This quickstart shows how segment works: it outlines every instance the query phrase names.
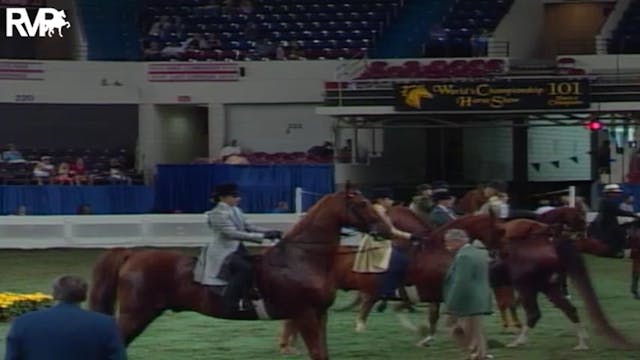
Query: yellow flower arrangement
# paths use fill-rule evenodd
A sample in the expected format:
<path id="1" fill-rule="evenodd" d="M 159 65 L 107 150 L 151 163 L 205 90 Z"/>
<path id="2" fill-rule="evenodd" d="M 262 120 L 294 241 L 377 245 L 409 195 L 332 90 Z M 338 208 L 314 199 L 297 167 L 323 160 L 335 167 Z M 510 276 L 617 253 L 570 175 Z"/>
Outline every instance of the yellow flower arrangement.
<path id="1" fill-rule="evenodd" d="M 0 292 L 0 321 L 6 321 L 12 318 L 23 314 L 27 312 L 42 309 L 51 306 L 53 302 L 52 296 L 40 292 L 28 294 L 23 294 L 7 292 Z"/>

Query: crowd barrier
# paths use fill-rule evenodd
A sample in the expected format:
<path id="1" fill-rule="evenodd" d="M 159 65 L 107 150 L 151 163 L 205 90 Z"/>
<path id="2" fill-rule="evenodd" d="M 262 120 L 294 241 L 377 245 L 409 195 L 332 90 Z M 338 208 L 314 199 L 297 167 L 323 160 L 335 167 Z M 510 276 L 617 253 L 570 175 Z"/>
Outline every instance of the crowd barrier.
<path id="1" fill-rule="evenodd" d="M 204 214 L 170 214 L 166 215 L 89 215 L 67 216 L 8 216 L 0 217 L 0 249 L 85 248 L 138 247 L 199 247 L 211 240 L 211 233 Z M 248 220 L 254 224 L 271 229 L 285 231 L 289 229 L 297 222 L 301 215 L 295 214 L 248 214 Z M 357 235 L 341 239 L 343 244 L 357 244 Z M 592 221 L 597 213 L 588 213 L 588 221 Z"/>

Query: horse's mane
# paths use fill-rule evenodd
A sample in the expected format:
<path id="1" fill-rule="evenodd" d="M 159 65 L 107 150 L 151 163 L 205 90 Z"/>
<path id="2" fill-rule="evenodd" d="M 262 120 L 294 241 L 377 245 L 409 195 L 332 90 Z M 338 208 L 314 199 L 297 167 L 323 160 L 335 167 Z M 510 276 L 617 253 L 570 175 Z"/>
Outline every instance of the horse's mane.
<path id="1" fill-rule="evenodd" d="M 432 224 L 425 221 L 409 208 L 401 205 L 397 205 L 392 207 L 389 211 L 388 214 L 395 226 L 400 230 L 413 233 L 430 233 L 434 230 L 434 226 Z M 402 216 L 402 219 L 394 219 L 395 216 Z"/>
<path id="2" fill-rule="evenodd" d="M 466 225 L 468 221 L 477 219 L 478 221 L 483 218 L 489 218 L 491 215 L 482 214 L 480 215 L 468 214 L 457 218 L 437 228 L 433 231 L 432 236 L 443 236 L 445 231 L 461 226 L 461 224 Z"/>
<path id="3" fill-rule="evenodd" d="M 318 201 L 313 205 L 309 209 L 305 215 L 295 224 L 291 230 L 287 232 L 282 240 L 285 241 L 290 241 L 296 238 L 300 234 L 307 228 L 309 224 L 313 222 L 320 208 L 322 208 L 331 199 L 335 197 L 335 194 L 330 194 L 324 196 Z"/>

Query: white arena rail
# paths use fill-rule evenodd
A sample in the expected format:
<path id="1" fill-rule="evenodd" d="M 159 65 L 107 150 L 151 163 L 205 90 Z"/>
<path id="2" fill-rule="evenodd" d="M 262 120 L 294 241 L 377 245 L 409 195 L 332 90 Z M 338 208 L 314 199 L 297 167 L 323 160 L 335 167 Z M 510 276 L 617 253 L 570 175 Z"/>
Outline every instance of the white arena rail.
<path id="1" fill-rule="evenodd" d="M 207 243 L 212 236 L 204 214 L 171 214 L 169 215 L 92 215 L 70 216 L 0 216 L 0 249 L 84 248 L 139 247 L 199 247 Z M 296 214 L 247 214 L 250 222 L 271 229 L 285 231 L 291 228 L 301 216 Z M 358 243 L 358 236 L 351 236 L 342 240 L 343 244 L 353 245 Z M 589 213 L 587 218 L 590 222 L 598 213 Z M 621 217 L 621 223 L 629 220 Z"/>
<path id="2" fill-rule="evenodd" d="M 135 247 L 142 246 L 167 247 L 200 247 L 211 239 L 211 231 L 208 227 L 206 216 L 202 214 L 185 214 L 149 215 L 91 215 L 69 216 L 8 216 L 0 217 L 0 248 L 27 249 L 68 247 L 84 248 Z M 276 230 L 286 231 L 298 220 L 299 214 L 248 214 L 249 220 L 256 225 Z"/>

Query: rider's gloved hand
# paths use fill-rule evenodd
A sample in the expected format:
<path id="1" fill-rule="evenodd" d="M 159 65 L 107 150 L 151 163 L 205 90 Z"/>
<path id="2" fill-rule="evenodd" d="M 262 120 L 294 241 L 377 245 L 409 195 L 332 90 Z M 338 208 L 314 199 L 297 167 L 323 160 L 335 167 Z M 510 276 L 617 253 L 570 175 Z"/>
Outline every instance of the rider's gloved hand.
<path id="1" fill-rule="evenodd" d="M 282 237 L 282 233 L 281 231 L 273 230 L 272 231 L 268 231 L 263 234 L 263 237 L 266 239 L 274 240 L 281 239 Z"/>
<path id="2" fill-rule="evenodd" d="M 410 240 L 412 244 L 417 245 L 423 242 L 424 240 L 425 239 L 421 236 L 416 234 L 411 234 Z"/>

